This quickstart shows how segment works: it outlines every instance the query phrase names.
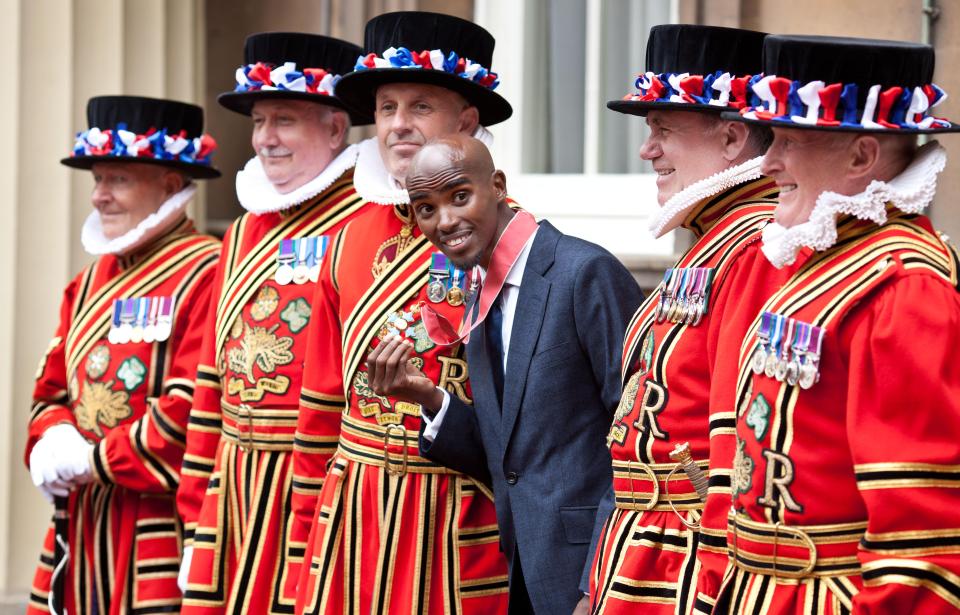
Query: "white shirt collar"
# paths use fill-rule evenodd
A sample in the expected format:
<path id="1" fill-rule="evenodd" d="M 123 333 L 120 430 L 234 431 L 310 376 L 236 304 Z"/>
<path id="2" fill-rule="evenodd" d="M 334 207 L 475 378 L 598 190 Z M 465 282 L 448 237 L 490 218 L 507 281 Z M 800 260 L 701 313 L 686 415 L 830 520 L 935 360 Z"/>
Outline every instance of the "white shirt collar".
<path id="1" fill-rule="evenodd" d="M 278 192 L 266 176 L 259 158 L 255 155 L 236 176 L 236 191 L 239 202 L 248 212 L 258 215 L 282 211 L 300 204 L 323 192 L 346 172 L 356 164 L 359 148 L 354 144 L 347 147 L 322 170 L 316 177 L 297 189 L 285 194 Z"/>
<path id="2" fill-rule="evenodd" d="M 119 237 L 110 240 L 104 234 L 99 212 L 95 208 L 84 222 L 81 233 L 81 243 L 88 254 L 95 256 L 107 254 L 123 254 L 145 245 L 167 230 L 171 223 L 181 216 L 198 188 L 194 183 L 190 183 L 180 191 L 174 194 L 161 204 L 157 211 L 149 215 L 135 227 Z"/>

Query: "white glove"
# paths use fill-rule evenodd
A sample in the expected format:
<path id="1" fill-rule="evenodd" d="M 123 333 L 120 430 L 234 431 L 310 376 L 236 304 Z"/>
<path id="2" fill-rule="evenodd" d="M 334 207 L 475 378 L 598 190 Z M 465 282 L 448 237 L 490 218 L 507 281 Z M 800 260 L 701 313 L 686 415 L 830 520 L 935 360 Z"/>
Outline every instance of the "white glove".
<path id="1" fill-rule="evenodd" d="M 177 583 L 182 593 L 186 591 L 193 550 L 193 546 L 184 546 L 181 565 L 178 574 Z"/>
<path id="2" fill-rule="evenodd" d="M 64 423 L 49 427 L 31 451 L 30 458 L 30 470 L 32 481 L 41 491 L 47 500 L 52 502 L 54 496 L 67 496 L 71 488 L 89 479 L 91 473 L 89 465 L 89 453 L 92 446 L 72 425 Z"/>

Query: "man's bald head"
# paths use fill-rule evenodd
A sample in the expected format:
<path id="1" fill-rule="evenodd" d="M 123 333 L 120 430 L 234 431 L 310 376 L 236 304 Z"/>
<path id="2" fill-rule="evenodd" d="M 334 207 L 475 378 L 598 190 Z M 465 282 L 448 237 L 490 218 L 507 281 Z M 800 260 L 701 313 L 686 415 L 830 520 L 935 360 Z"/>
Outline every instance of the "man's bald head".
<path id="1" fill-rule="evenodd" d="M 445 255 L 459 267 L 467 269 L 479 264 L 486 267 L 494 245 L 513 214 L 506 202 L 506 180 L 504 174 L 496 169 L 489 151 L 481 141 L 464 134 L 452 134 L 431 140 L 422 147 L 412 159 L 406 178 L 406 185 L 410 198 L 411 207 L 422 231 Z"/>
<path id="2" fill-rule="evenodd" d="M 491 177 L 496 170 L 490 152 L 480 140 L 464 134 L 454 134 L 434 139 L 424 145 L 412 160 L 407 175 L 406 184 L 412 202 L 415 195 L 424 188 L 432 188 L 431 179 L 435 181 L 453 172 L 458 171 L 478 177 Z"/>

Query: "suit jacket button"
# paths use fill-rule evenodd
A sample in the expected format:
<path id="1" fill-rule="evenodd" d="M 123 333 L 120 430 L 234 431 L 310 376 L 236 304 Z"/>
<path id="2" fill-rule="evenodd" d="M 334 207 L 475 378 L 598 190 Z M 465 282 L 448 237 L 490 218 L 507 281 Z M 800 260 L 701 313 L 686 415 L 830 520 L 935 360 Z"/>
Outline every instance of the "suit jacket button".
<path id="1" fill-rule="evenodd" d="M 518 481 L 519 475 L 515 472 L 508 472 L 506 475 L 506 482 L 511 485 L 515 485 Z"/>

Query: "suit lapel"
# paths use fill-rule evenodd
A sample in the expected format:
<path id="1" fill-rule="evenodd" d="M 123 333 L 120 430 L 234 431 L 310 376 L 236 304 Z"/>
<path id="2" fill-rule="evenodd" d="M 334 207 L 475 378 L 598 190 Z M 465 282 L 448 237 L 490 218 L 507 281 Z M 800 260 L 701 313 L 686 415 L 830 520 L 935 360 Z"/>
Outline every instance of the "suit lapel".
<path id="1" fill-rule="evenodd" d="M 505 376 L 501 423 L 501 437 L 503 441 L 503 450 L 506 451 L 521 406 L 531 361 L 540 333 L 551 284 L 542 276 L 552 264 L 560 233 L 547 222 L 542 222 L 532 245 L 523 276 L 511 330 L 511 336 Z"/>

